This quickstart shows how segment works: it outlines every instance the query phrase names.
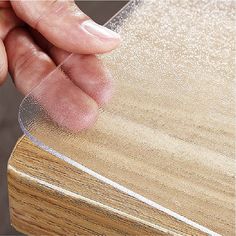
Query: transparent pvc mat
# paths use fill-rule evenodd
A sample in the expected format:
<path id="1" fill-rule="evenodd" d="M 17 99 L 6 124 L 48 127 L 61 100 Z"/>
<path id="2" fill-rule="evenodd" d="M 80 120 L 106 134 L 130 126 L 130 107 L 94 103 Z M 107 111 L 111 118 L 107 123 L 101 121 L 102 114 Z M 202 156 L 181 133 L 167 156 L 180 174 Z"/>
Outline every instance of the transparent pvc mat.
<path id="1" fill-rule="evenodd" d="M 111 102 L 100 109 L 96 124 L 87 130 L 81 130 L 83 121 L 90 118 L 84 101 L 73 101 L 74 90 L 61 92 L 57 88 L 58 83 L 66 84 L 71 82 L 66 69 L 72 58 L 77 56 L 72 54 L 39 84 L 23 101 L 20 108 L 19 119 L 23 131 L 35 144 L 76 167 L 152 206 L 172 214 L 180 220 L 194 220 L 193 224 L 210 234 L 223 233 L 220 229 L 225 228 L 226 232 L 232 232 L 230 226 L 234 219 L 231 197 L 234 193 L 233 167 L 235 132 L 234 76 L 235 72 L 234 58 L 235 46 L 234 29 L 235 7 L 231 1 L 178 1 L 151 0 L 147 1 L 132 1 L 107 23 L 107 27 L 120 33 L 122 40 L 120 48 L 108 54 L 98 56 L 113 76 L 115 89 Z M 198 211 L 202 212 L 193 219 L 193 214 Z M 221 203 L 222 195 L 225 195 L 225 202 Z M 208 219 L 218 219 L 218 223 L 213 222 Z M 82 80 L 78 72 L 78 79 Z"/>

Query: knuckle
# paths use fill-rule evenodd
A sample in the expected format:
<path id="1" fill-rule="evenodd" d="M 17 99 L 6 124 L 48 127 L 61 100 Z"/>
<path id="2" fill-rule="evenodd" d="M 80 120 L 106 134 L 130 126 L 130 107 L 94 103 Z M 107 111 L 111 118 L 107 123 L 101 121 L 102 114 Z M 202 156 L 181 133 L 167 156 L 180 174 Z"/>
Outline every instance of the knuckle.
<path id="1" fill-rule="evenodd" d="M 22 52 L 17 59 L 15 65 L 15 69 L 18 73 L 28 67 L 34 60 L 35 52 L 33 50 L 29 50 L 29 51 Z"/>
<path id="2" fill-rule="evenodd" d="M 79 22 L 81 22 L 87 19 L 89 19 L 89 17 L 82 12 L 73 1 L 61 1 L 55 0 L 47 3 L 48 4 L 46 8 L 36 20 L 35 20 L 33 28 L 37 29 L 38 30 L 46 24 L 51 22 L 51 20 L 60 17 L 61 19 L 60 21 L 56 20 L 59 22 L 63 21 L 64 18 L 70 19 L 70 17 L 74 17 Z"/>
<path id="3" fill-rule="evenodd" d="M 16 86 L 22 93 L 26 94 L 30 92 L 33 88 L 37 86 L 40 82 L 51 70 L 50 62 L 48 58 L 43 52 L 35 50 L 31 50 L 33 51 L 26 52 L 21 54 L 17 60 L 13 68 L 12 69 L 12 76 L 14 80 Z M 34 76 L 31 75 L 34 74 Z"/>
<path id="4" fill-rule="evenodd" d="M 33 66 L 37 64 L 38 65 L 42 64 L 49 63 L 49 60 L 47 56 L 43 52 L 39 51 L 35 48 L 33 48 L 20 54 L 15 64 L 15 68 L 14 69 L 15 73 L 14 73 L 16 77 L 20 77 L 18 76 L 24 71 Z"/>
<path id="5" fill-rule="evenodd" d="M 57 5 L 57 1 L 53 1 L 55 0 L 51 1 L 44 2 L 45 5 L 42 7 L 41 5 L 41 9 L 39 15 L 35 18 L 33 24 L 32 22 L 32 27 L 37 30 L 40 28 L 41 22 L 43 22 L 48 15 L 49 14 L 53 13 L 54 11 L 55 10 L 51 10 L 55 8 L 56 10 L 55 5 Z"/>

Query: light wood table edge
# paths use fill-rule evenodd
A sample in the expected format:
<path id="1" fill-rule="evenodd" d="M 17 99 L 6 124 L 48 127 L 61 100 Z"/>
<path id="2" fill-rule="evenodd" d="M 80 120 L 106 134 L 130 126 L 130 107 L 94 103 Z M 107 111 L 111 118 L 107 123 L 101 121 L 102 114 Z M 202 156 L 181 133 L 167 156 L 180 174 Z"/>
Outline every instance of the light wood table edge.
<path id="1" fill-rule="evenodd" d="M 78 194 L 71 193 L 71 192 L 56 186 L 47 184 L 46 182 L 36 178 L 17 170 L 14 160 L 20 147 L 26 138 L 25 135 L 18 140 L 9 160 L 8 165 L 8 182 L 9 198 L 11 222 L 12 226 L 19 231 L 28 235 L 62 235 L 75 234 L 75 230 L 77 235 L 117 235 L 206 235 L 205 233 L 192 228 L 191 226 L 180 221 L 179 224 L 176 228 L 166 227 L 162 225 L 155 224 L 111 207 L 95 201 Z M 42 209 L 42 208 L 35 211 L 35 215 L 31 215 L 34 207 L 32 201 L 38 201 L 37 206 L 42 200 L 42 194 L 50 201 L 54 201 L 51 205 L 52 209 L 55 202 L 60 205 L 58 212 L 63 213 L 67 206 L 63 205 L 63 202 L 69 202 L 74 209 L 69 209 L 72 212 L 82 213 L 86 209 L 86 217 L 92 216 L 95 212 L 99 214 L 94 218 L 90 218 L 91 222 L 87 222 L 87 220 L 82 219 L 83 223 L 79 226 L 75 227 L 73 225 L 68 228 L 63 229 L 55 225 L 48 227 L 46 221 L 44 222 L 34 224 L 33 221 L 38 221 L 37 215 Z M 58 225 L 64 223 L 60 220 L 58 220 Z M 34 199 L 32 193 L 36 194 Z M 56 229 L 49 228 L 55 226 Z M 182 232 L 178 229 L 183 228 Z"/>

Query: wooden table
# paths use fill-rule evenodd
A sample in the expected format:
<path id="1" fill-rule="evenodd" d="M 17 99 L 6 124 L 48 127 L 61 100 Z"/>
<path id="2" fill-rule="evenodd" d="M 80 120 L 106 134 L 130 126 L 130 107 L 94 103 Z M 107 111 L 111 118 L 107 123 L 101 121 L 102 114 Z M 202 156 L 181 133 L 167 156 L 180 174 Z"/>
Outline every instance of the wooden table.
<path id="1" fill-rule="evenodd" d="M 22 137 L 17 144 L 15 149 L 9 162 L 8 174 L 11 220 L 14 227 L 23 233 L 35 235 L 108 235 L 162 235 L 169 234 L 174 235 L 178 234 L 185 235 L 207 235 L 200 230 L 197 230 L 189 224 L 177 220 L 168 214 L 155 209 L 128 195 L 79 170 L 33 145 L 27 138 Z M 233 228 L 233 216 L 230 212 L 234 209 L 228 210 L 226 216 L 229 223 Z M 222 207 L 226 210 L 224 202 L 224 193 L 219 190 L 222 196 L 222 205 L 217 206 L 220 212 Z M 192 216 L 198 218 L 201 214 L 201 209 L 199 212 L 195 212 Z M 225 224 L 219 230 L 225 231 Z M 214 220 L 210 219 L 211 225 L 214 225 Z M 187 210 L 189 206 L 183 206 Z"/>
<path id="2" fill-rule="evenodd" d="M 234 92 L 235 57 L 233 53 L 235 42 L 233 21 L 234 7 L 226 2 L 215 2 L 165 1 L 150 0 L 153 6 L 145 5 L 125 26 L 122 32 L 124 42 L 123 47 L 103 59 L 116 77 L 117 92 L 113 100 L 100 115 L 94 128 L 75 137 L 47 124 L 39 123 L 31 133 L 58 152 L 70 157 L 63 160 L 36 147 L 25 136 L 18 142 L 10 160 L 8 170 L 11 220 L 14 226 L 24 233 L 35 235 L 79 235 L 83 234 L 130 235 L 159 235 L 163 234 L 180 235 L 234 235 L 235 229 L 235 99 Z M 154 8 L 156 18 L 151 18 Z"/>

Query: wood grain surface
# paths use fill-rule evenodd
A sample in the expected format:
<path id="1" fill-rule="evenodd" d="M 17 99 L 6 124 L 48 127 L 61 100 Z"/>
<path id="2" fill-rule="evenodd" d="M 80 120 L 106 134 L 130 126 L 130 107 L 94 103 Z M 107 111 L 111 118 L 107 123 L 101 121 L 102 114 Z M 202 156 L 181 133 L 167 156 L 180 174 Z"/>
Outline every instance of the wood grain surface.
<path id="1" fill-rule="evenodd" d="M 235 83 L 235 31 L 234 26 L 235 4 L 230 1 L 162 1 L 150 0 L 141 5 L 121 28 L 123 43 L 119 50 L 103 57 L 104 62 L 114 75 L 116 86 L 116 90 L 112 102 L 101 111 L 98 121 L 94 127 L 77 135 L 64 130 L 46 120 L 36 116 L 26 129 L 37 139 L 59 153 L 67 157 L 67 163 L 38 149 L 24 139 L 18 145 L 13 154 L 9 167 L 9 189 L 13 222 L 19 227 L 20 214 L 26 210 L 34 192 L 39 203 L 42 201 L 39 192 L 45 198 L 44 205 L 50 200 L 65 204 L 64 200 L 55 200 L 59 196 L 68 196 L 66 207 L 70 207 L 71 201 L 67 194 L 57 192 L 69 191 L 127 214 L 135 218 L 135 224 L 142 221 L 140 228 L 150 234 L 165 232 L 192 235 L 203 234 L 186 223 L 179 221 L 155 207 L 140 202 L 91 177 L 94 185 L 89 187 L 89 181 L 84 181 L 79 177 L 89 177 L 78 168 L 80 164 L 166 208 L 199 224 L 219 234 L 226 235 L 234 235 L 235 231 L 235 95 L 234 87 Z M 51 206 L 45 207 L 49 211 L 43 215 L 52 223 L 59 214 L 54 213 L 54 218 L 49 214 L 55 207 Z M 37 214 L 31 213 L 32 217 L 30 221 L 40 222 L 36 216 L 44 207 L 38 207 Z M 74 215 L 81 210 L 78 202 L 72 208 Z M 32 105 L 22 109 L 24 112 L 36 104 Z M 29 220 L 25 213 L 21 219 Z M 20 197 L 19 193 L 21 188 L 25 190 Z M 50 192 L 56 192 L 55 196 L 51 197 Z M 103 185 L 97 194 L 99 184 Z M 46 230 L 44 223 L 39 225 Z M 61 229 L 54 226 L 58 233 Z M 29 115 L 35 114 L 29 109 Z M 129 233 L 136 234 L 137 230 Z M 30 228 L 36 227 L 32 223 Z M 38 180 L 45 181 L 40 184 Z"/>
<path id="2" fill-rule="evenodd" d="M 15 148 L 10 159 L 8 167 L 8 179 L 10 206 L 11 220 L 14 227 L 21 232 L 32 235 L 206 235 L 206 234 L 183 222 L 177 220 L 167 214 L 149 206 L 125 194 L 89 175 L 66 163 L 52 155 L 40 149 L 31 143 L 27 138 L 23 137 L 18 143 Z"/>

